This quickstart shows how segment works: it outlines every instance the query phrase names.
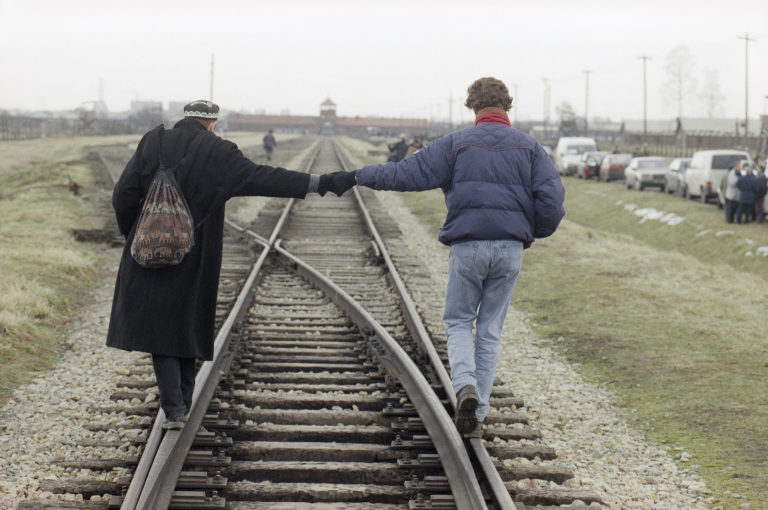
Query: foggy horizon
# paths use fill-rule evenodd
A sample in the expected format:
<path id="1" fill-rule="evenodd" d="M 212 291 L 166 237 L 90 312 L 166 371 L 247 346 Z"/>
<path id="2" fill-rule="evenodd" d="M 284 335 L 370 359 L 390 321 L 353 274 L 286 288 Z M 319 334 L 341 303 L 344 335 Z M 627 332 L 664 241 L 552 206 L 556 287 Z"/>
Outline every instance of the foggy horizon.
<path id="1" fill-rule="evenodd" d="M 510 116 L 523 120 L 558 119 L 557 108 L 567 101 L 577 116 L 615 120 L 643 118 L 643 56 L 647 56 L 647 119 L 677 118 L 680 105 L 671 95 L 670 74 L 666 69 L 671 51 L 684 47 L 683 118 L 709 117 L 702 95 L 713 94 L 714 118 L 745 118 L 745 32 L 749 34 L 749 118 L 756 119 L 768 111 L 768 1 L 735 0 L 725 10 L 686 0 L 679 2 L 596 1 L 580 6 L 563 1 L 521 6 L 495 0 L 472 3 L 427 1 L 411 4 L 398 0 L 382 5 L 337 0 L 322 3 L 300 0 L 281 2 L 137 2 L 122 5 L 84 0 L 69 2 L 0 0 L 0 40 L 5 48 L 2 59 L 4 77 L 0 83 L 0 109 L 35 111 L 74 110 L 89 101 L 98 101 L 102 82 L 104 102 L 110 112 L 128 111 L 131 101 L 185 102 L 210 98 L 210 59 L 215 54 L 213 98 L 224 110 L 299 115 L 318 115 L 320 103 L 328 97 L 338 105 L 338 116 L 426 118 L 459 122 L 473 118 L 463 104 L 467 86 L 480 76 L 494 76 L 506 82 L 515 101 Z M 589 94 L 586 98 L 586 75 L 589 70 Z M 548 115 L 546 83 L 549 87 Z"/>

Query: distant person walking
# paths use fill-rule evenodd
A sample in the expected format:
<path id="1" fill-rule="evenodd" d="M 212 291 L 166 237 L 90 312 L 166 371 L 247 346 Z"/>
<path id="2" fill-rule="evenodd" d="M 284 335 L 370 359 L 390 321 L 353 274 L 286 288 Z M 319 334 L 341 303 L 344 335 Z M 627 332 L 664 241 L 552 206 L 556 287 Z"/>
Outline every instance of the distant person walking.
<path id="1" fill-rule="evenodd" d="M 725 200 L 724 207 L 725 219 L 727 223 L 734 223 L 736 212 L 738 208 L 739 200 L 739 193 L 738 182 L 741 175 L 741 161 L 737 160 L 726 175 L 725 178 L 725 190 L 724 194 Z"/>
<path id="2" fill-rule="evenodd" d="M 267 160 L 271 160 L 271 156 L 273 151 L 277 145 L 272 129 L 269 129 L 268 133 L 263 137 L 263 145 L 265 152 Z"/>
<path id="3" fill-rule="evenodd" d="M 196 359 L 212 360 L 217 293 L 222 254 L 225 201 L 234 196 L 262 196 L 304 198 L 308 192 L 324 193 L 331 191 L 339 195 L 343 192 L 338 172 L 319 176 L 256 164 L 245 157 L 232 142 L 221 139 L 214 132 L 220 107 L 212 102 L 200 100 L 184 106 L 184 118 L 168 131 L 162 125 L 145 134 L 115 186 L 112 201 L 119 229 L 126 241 L 117 276 L 107 337 L 107 346 L 125 350 L 151 353 L 159 392 L 160 405 L 165 414 L 164 428 L 181 428 L 192 403 Z M 176 181 L 188 204 L 195 226 L 193 247 L 178 265 L 155 269 L 142 268 L 132 257 L 130 249 L 137 226 L 137 219 L 149 187 L 158 168 L 160 155 L 168 169 L 183 161 L 176 170 Z"/>
<path id="4" fill-rule="evenodd" d="M 465 105 L 475 112 L 475 126 L 440 138 L 402 161 L 366 166 L 355 173 L 357 183 L 378 190 L 417 191 L 442 188 L 449 211 L 437 238 L 450 247 L 448 278 L 444 315 L 452 383 L 457 395 L 456 425 L 459 432 L 475 437 L 481 435 L 483 420 L 489 410 L 489 401 L 500 350 L 500 335 L 521 265 L 523 252 L 537 239 L 553 234 L 564 215 L 564 189 L 551 159 L 535 139 L 511 127 L 507 113 L 512 108 L 512 100 L 505 85 L 496 78 L 480 78 L 469 86 Z"/>
<path id="5" fill-rule="evenodd" d="M 739 178 L 737 184 L 739 191 L 737 219 L 737 223 L 748 223 L 754 219 L 754 205 L 756 194 L 758 190 L 758 183 L 757 179 L 747 165 L 742 164 L 743 168 L 742 174 Z"/>

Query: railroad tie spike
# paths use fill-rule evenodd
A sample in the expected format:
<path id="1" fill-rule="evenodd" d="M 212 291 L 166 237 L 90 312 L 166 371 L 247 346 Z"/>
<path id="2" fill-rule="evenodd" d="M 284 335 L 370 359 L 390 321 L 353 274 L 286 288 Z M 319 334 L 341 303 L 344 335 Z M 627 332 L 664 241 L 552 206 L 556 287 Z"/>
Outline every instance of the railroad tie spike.
<path id="1" fill-rule="evenodd" d="M 395 439 L 391 443 L 391 448 L 402 450 L 423 450 L 434 451 L 435 449 L 434 445 L 428 435 L 413 435 L 411 440 L 404 440 L 400 434 L 397 434 Z"/>
<path id="2" fill-rule="evenodd" d="M 451 491 L 447 476 L 439 476 L 435 475 L 425 476 L 420 480 L 418 476 L 414 475 L 411 479 L 404 482 L 405 488 L 411 491 L 434 493 L 446 493 Z"/>

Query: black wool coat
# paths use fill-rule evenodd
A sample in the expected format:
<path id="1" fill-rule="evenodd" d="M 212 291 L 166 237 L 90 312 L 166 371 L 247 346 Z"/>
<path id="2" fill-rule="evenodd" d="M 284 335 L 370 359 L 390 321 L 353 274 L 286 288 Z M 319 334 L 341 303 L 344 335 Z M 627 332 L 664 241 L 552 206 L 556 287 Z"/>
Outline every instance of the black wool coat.
<path id="1" fill-rule="evenodd" d="M 107 339 L 108 346 L 126 350 L 135 350 L 161 355 L 212 360 L 215 311 L 222 255 L 225 202 L 235 196 L 263 196 L 304 198 L 309 184 L 309 174 L 255 164 L 244 156 L 233 143 L 222 139 L 207 130 L 195 119 L 184 119 L 162 134 L 163 161 L 168 168 L 186 156 L 186 163 L 177 170 L 177 181 L 186 199 L 196 225 L 194 246 L 179 265 L 158 269 L 141 268 L 130 255 L 130 249 L 142 203 L 158 165 L 161 126 L 145 134 L 114 188 L 113 203 L 119 229 L 126 239 L 116 281 Z"/>

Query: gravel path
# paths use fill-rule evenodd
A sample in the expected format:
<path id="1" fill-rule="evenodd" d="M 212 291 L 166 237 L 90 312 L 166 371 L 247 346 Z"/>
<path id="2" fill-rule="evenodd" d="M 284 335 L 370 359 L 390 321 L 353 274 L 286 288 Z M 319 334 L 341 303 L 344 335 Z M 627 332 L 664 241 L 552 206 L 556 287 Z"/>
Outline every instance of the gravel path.
<path id="1" fill-rule="evenodd" d="M 587 383 L 540 339 L 533 334 L 524 315 L 511 309 L 504 331 L 504 347 L 498 373 L 503 382 L 525 399 L 530 420 L 544 435 L 544 444 L 555 448 L 559 456 L 558 462 L 573 469 L 577 477 L 565 485 L 595 489 L 610 509 L 704 509 L 708 490 L 699 478 L 678 466 L 667 452 L 646 442 L 642 435 L 628 426 L 609 391 L 595 384 Z M 111 274 L 94 290 L 92 303 L 78 314 L 78 322 L 61 333 L 66 350 L 54 369 L 15 391 L 12 398 L 0 411 L 0 509 L 13 509 L 22 498 L 57 498 L 39 490 L 40 479 L 52 478 L 91 477 L 113 481 L 124 473 L 121 469 L 105 473 L 61 468 L 50 463 L 56 458 L 72 458 L 112 456 L 115 451 L 74 446 L 80 439 L 98 439 L 124 442 L 120 451 L 136 454 L 130 443 L 137 431 L 89 432 L 82 427 L 88 424 L 138 420 L 119 415 L 93 414 L 92 407 L 114 405 L 109 399 L 117 380 L 145 359 L 145 355 L 106 348 L 104 344 L 114 281 L 120 250 L 112 249 L 109 254 Z M 432 334 L 439 334 L 447 266 L 447 250 L 405 209 L 396 193 L 377 193 L 378 200 L 401 226 L 405 239 L 399 248 L 410 250 L 410 256 L 419 257 L 431 271 L 431 278 L 411 279 L 412 291 Z"/>
<path id="2" fill-rule="evenodd" d="M 31 383 L 16 390 L 8 403 L 0 411 L 0 509 L 12 509 L 23 498 L 53 498 L 57 497 L 39 490 L 40 480 L 62 478 L 89 477 L 112 481 L 127 473 L 121 469 L 107 472 L 67 469 L 52 464 L 53 460 L 59 458 L 68 459 L 114 457 L 114 449 L 76 447 L 77 442 L 87 439 L 93 439 L 125 442 L 119 449 L 127 455 L 138 453 L 130 443 L 138 430 L 121 430 L 106 432 L 90 432 L 83 427 L 88 424 L 138 421 L 123 414 L 93 414 L 91 408 L 115 405 L 109 398 L 118 379 L 129 372 L 144 355 L 106 348 L 105 341 L 114 284 L 114 277 L 121 250 L 111 248 L 109 255 L 113 272 L 94 292 L 91 304 L 78 313 L 78 323 L 69 326 L 61 335 L 61 344 L 67 349 L 52 371 L 40 375 Z"/>

